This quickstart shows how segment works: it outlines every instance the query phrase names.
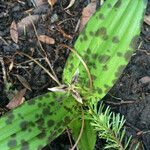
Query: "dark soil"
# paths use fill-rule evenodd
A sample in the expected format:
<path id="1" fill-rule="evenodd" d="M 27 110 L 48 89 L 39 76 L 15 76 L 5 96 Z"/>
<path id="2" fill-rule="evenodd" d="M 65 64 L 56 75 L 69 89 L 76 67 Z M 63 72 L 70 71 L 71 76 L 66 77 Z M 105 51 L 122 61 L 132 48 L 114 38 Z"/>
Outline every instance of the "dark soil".
<path id="1" fill-rule="evenodd" d="M 40 61 L 45 68 L 50 69 L 44 58 L 47 56 L 57 76 L 61 81 L 62 72 L 67 58 L 70 52 L 59 47 L 61 43 L 65 44 L 69 46 L 72 46 L 78 35 L 76 28 L 78 22 L 81 16 L 82 9 L 89 3 L 89 0 L 78 0 L 69 11 L 63 9 L 69 4 L 69 0 L 59 0 L 52 10 L 49 5 L 43 5 L 39 7 L 34 7 L 31 0 L 18 1 L 16 0 L 8 1 L 10 0 L 0 0 L 0 61 L 1 59 L 0 68 L 0 116 L 8 110 L 5 108 L 12 96 L 12 92 L 16 90 L 20 91 L 21 89 L 25 88 L 23 83 L 19 81 L 16 75 L 19 75 L 26 80 L 32 90 L 27 90 L 25 95 L 26 99 L 29 99 L 46 92 L 48 87 L 52 87 L 56 85 L 45 72 L 44 70 L 26 57 L 17 52 L 23 52 Z M 142 29 L 139 45 L 140 45 L 121 77 L 104 99 L 106 103 L 111 105 L 112 109 L 117 112 L 124 114 L 127 121 L 126 126 L 128 131 L 128 135 L 133 135 L 134 138 L 141 141 L 145 150 L 150 150 L 150 80 L 148 83 L 147 79 L 150 75 L 150 26 L 144 23 Z M 26 34 L 22 29 L 19 33 L 19 41 L 17 44 L 10 38 L 10 26 L 13 20 L 14 21 L 18 22 L 27 16 L 30 9 L 32 9 L 30 12 L 31 15 L 36 15 L 41 18 L 35 22 L 37 33 L 47 35 L 55 39 L 55 45 L 42 44 L 45 52 L 41 50 L 35 33 L 31 24 L 26 30 Z M 62 135 L 48 146 L 44 149 L 69 149 L 69 141 L 67 136 Z M 146 13 L 150 15 L 150 1 Z M 13 61 L 13 68 L 9 69 L 12 63 Z M 3 75 L 5 71 L 6 76 Z"/>

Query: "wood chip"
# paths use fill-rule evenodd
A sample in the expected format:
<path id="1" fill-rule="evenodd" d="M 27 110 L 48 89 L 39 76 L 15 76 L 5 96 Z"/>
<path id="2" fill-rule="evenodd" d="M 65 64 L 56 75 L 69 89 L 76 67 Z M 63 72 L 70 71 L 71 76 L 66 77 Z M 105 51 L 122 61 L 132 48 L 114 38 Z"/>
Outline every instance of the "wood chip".
<path id="1" fill-rule="evenodd" d="M 150 15 L 145 15 L 144 18 L 144 22 L 149 25 L 150 25 Z"/>
<path id="2" fill-rule="evenodd" d="M 94 1 L 90 3 L 83 9 L 82 14 L 82 16 L 80 24 L 79 31 L 81 32 L 84 27 L 90 18 L 94 13 L 96 10 L 96 1 Z"/>
<path id="3" fill-rule="evenodd" d="M 38 37 L 39 41 L 44 42 L 42 43 L 51 44 L 49 45 L 54 44 L 55 44 L 55 40 L 52 38 L 48 36 L 44 35 L 39 35 Z"/>
<path id="4" fill-rule="evenodd" d="M 26 92 L 26 89 L 23 89 L 19 91 L 14 97 L 6 106 L 7 108 L 12 109 L 22 104 L 25 100 L 24 96 Z"/>
<path id="5" fill-rule="evenodd" d="M 68 8 L 72 7 L 75 2 L 75 0 L 70 0 L 70 1 L 69 5 L 64 9 L 70 9 Z"/>
<path id="6" fill-rule="evenodd" d="M 15 21 L 14 20 L 11 24 L 10 29 L 10 33 L 12 40 L 16 43 L 18 43 L 18 36 L 17 25 Z"/>
<path id="7" fill-rule="evenodd" d="M 150 77 L 148 76 L 144 76 L 146 77 L 142 77 L 139 81 L 144 84 L 150 83 Z"/>
<path id="8" fill-rule="evenodd" d="M 56 4 L 57 0 L 48 0 L 49 5 L 52 7 Z"/>

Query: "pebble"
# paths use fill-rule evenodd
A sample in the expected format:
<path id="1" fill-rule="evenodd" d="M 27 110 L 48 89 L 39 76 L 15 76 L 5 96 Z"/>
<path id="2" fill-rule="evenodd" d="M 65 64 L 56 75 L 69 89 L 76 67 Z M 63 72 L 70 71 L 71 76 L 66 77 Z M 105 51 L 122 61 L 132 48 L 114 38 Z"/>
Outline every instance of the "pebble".
<path id="1" fill-rule="evenodd" d="M 146 84 L 150 83 L 150 76 L 146 76 L 144 77 L 143 77 L 139 80 L 142 84 Z"/>

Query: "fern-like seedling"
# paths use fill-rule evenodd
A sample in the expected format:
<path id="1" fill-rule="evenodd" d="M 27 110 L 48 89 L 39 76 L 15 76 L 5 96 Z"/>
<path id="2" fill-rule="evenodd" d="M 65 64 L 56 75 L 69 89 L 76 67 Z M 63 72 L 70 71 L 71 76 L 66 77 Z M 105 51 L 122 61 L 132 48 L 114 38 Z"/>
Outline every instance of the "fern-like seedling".
<path id="1" fill-rule="evenodd" d="M 101 104 L 98 110 L 98 113 L 96 107 L 93 109 L 92 110 L 91 124 L 94 128 L 94 130 L 98 132 L 99 137 L 106 140 L 106 144 L 104 148 L 107 149 L 128 150 L 127 149 L 131 141 L 131 136 L 127 139 L 125 132 L 125 129 L 123 128 L 125 121 L 124 116 L 119 115 L 121 114 L 116 114 L 110 111 L 109 105 L 104 111 L 104 106 L 105 105 Z"/>

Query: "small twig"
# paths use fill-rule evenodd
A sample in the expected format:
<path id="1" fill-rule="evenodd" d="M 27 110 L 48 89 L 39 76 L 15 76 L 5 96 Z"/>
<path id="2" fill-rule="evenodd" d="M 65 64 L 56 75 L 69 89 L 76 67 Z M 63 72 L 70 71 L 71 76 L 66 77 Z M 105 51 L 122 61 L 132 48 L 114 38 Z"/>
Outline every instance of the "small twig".
<path id="1" fill-rule="evenodd" d="M 83 132 L 84 126 L 84 112 L 82 108 L 82 124 L 80 132 L 78 137 L 74 145 L 71 149 L 72 150 L 74 150 L 77 146 L 81 138 Z"/>
<path id="2" fill-rule="evenodd" d="M 10 45 L 4 40 L 6 39 L 3 39 L 0 35 L 0 40 L 1 40 L 8 46 Z"/>
<path id="3" fill-rule="evenodd" d="M 123 101 L 123 100 L 120 102 L 116 102 L 108 101 L 104 101 L 108 104 L 117 105 L 118 107 L 118 105 L 131 104 L 135 103 L 135 101 Z"/>
<path id="4" fill-rule="evenodd" d="M 8 84 L 7 83 L 6 71 L 3 59 L 4 58 L 0 56 L 0 62 L 2 66 L 2 70 L 3 76 L 4 84 Z"/>
<path id="5" fill-rule="evenodd" d="M 92 88 L 92 78 L 89 70 L 86 64 L 82 58 L 77 52 L 78 51 L 76 51 L 72 48 L 66 45 L 62 44 L 59 46 L 61 46 L 68 49 L 76 55 L 79 60 L 80 60 L 84 67 L 86 71 L 90 81 L 90 88 Z"/>
<path id="6" fill-rule="evenodd" d="M 43 69 L 55 82 L 59 85 L 61 85 L 61 83 L 49 72 L 46 68 L 33 58 L 30 56 L 22 52 L 18 52 L 18 54 L 23 55 L 27 57 L 33 61 Z"/>
<path id="7" fill-rule="evenodd" d="M 150 55 L 149 51 L 148 53 L 147 50 L 140 49 L 137 51 L 143 52 L 147 55 L 150 56 Z"/>
<path id="8" fill-rule="evenodd" d="M 38 34 L 35 26 L 33 21 L 31 17 L 31 15 L 29 12 L 30 20 L 31 22 L 36 36 L 40 47 L 41 49 L 44 53 L 46 62 L 47 62 L 53 74 L 57 80 L 58 80 L 58 79 L 55 73 L 49 60 L 48 59 L 47 55 L 43 47 L 42 46 L 42 45 L 38 37 Z"/>
<path id="9" fill-rule="evenodd" d="M 66 129 L 69 140 L 71 147 L 73 147 L 73 143 L 72 142 L 70 133 L 68 128 Z"/>

